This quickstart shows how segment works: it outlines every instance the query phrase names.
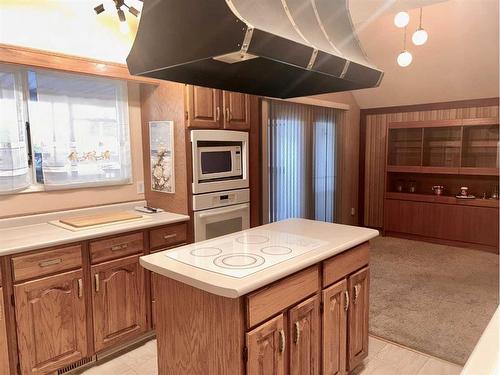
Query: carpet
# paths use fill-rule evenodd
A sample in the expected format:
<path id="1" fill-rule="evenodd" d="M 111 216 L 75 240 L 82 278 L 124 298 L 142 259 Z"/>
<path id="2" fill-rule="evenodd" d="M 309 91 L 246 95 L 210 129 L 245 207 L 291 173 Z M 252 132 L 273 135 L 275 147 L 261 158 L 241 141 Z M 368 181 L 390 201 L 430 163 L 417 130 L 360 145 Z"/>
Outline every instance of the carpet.
<path id="1" fill-rule="evenodd" d="M 375 335 L 448 361 L 463 365 L 468 358 L 497 307 L 499 298 L 499 255 L 480 251 L 389 237 L 379 237 L 371 241 L 370 310 L 370 332 Z"/>

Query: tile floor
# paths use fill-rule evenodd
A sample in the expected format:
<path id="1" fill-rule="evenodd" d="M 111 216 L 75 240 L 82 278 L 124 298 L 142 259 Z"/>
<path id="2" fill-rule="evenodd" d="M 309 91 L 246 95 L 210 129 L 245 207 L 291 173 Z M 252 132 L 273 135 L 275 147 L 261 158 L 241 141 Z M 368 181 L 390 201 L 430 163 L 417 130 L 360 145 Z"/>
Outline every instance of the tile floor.
<path id="1" fill-rule="evenodd" d="M 409 349 L 379 339 L 374 337 L 369 337 L 369 356 L 364 360 L 363 364 L 350 374 L 354 375 L 459 375 L 461 371 L 461 367 Z M 140 347 L 100 365 L 92 368 L 84 372 L 85 375 L 104 375 L 109 374 L 132 375 L 157 375 L 156 340 L 151 340 Z"/>

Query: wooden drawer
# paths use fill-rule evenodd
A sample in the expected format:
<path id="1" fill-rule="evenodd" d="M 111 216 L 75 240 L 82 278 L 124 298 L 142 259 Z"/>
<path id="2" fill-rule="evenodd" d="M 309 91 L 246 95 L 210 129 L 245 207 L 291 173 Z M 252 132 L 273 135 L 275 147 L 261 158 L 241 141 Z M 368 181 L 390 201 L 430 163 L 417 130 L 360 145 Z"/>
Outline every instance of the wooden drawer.
<path id="1" fill-rule="evenodd" d="M 151 230 L 149 235 L 150 241 L 150 249 L 153 250 L 170 247 L 179 244 L 187 242 L 187 223 L 181 223 L 179 224 L 171 225 Z"/>
<path id="2" fill-rule="evenodd" d="M 252 327 L 298 302 L 313 294 L 319 290 L 319 266 L 316 265 L 307 269 L 278 281 L 246 296 L 247 314 L 247 328 Z"/>
<path id="3" fill-rule="evenodd" d="M 15 282 L 28 279 L 46 275 L 67 270 L 78 268 L 82 266 L 81 244 L 66 247 L 24 255 L 16 256 L 12 258 L 12 263 Z"/>
<path id="4" fill-rule="evenodd" d="M 326 287 L 334 283 L 365 266 L 369 264 L 369 243 L 366 242 L 352 249 L 346 251 L 342 253 L 324 261 L 323 264 L 323 287 Z"/>
<path id="5" fill-rule="evenodd" d="M 143 233 L 141 232 L 117 236 L 91 242 L 89 247 L 90 249 L 91 263 L 93 264 L 109 260 L 115 259 L 134 254 L 139 253 L 144 251 Z"/>

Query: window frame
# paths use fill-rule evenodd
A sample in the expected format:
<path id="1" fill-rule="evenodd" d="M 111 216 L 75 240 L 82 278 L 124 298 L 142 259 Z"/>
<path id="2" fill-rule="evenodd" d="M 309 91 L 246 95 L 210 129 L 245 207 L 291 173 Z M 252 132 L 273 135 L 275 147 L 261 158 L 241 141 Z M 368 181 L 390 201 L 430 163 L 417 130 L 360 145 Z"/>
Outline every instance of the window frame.
<path id="1" fill-rule="evenodd" d="M 22 99 L 22 118 L 25 124 L 24 129 L 24 136 L 26 140 L 26 148 L 28 163 L 29 186 L 19 189 L 0 193 L 0 195 L 9 195 L 26 194 L 49 191 L 63 191 L 114 186 L 134 185 L 134 172 L 132 156 L 129 99 L 129 92 L 128 81 L 119 79 L 75 72 L 70 72 L 27 66 L 19 66 L 15 64 L 8 64 L 0 63 L 0 69 L 4 66 L 8 66 L 8 69 L 19 73 L 21 77 Z M 100 80 L 110 80 L 122 82 L 124 91 L 122 97 L 124 105 L 123 111 L 124 121 L 126 121 L 125 131 L 126 145 L 127 149 L 125 151 L 119 150 L 127 156 L 128 177 L 127 181 L 91 182 L 62 185 L 58 187 L 49 187 L 43 183 L 37 181 L 34 150 L 34 142 L 29 130 L 32 125 L 29 110 L 30 97 L 28 79 L 28 71 L 53 73 L 56 75 L 66 75 L 83 76 Z"/>

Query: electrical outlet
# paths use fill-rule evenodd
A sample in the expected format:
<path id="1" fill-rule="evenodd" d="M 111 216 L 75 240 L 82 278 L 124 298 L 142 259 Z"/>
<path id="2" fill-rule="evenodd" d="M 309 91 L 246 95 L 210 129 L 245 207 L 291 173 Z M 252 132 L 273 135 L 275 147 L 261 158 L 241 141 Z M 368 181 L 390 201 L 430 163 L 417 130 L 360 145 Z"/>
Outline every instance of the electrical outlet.
<path id="1" fill-rule="evenodd" d="M 137 185 L 137 194 L 143 194 L 144 192 L 144 182 L 142 181 L 138 181 L 136 187 Z"/>
<path id="2" fill-rule="evenodd" d="M 355 216 L 356 212 L 356 210 L 353 206 L 351 209 L 351 216 Z"/>

